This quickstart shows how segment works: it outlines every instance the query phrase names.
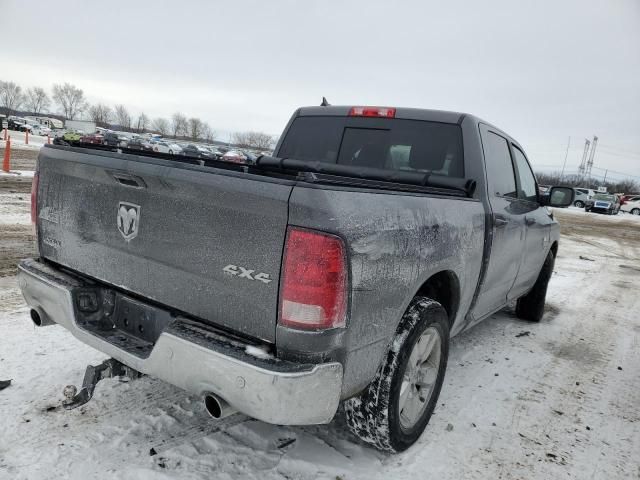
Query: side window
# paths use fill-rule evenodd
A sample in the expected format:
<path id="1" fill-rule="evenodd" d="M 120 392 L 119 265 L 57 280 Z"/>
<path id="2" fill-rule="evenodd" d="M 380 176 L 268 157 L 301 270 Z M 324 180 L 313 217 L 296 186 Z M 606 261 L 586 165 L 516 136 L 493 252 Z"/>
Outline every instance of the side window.
<path id="1" fill-rule="evenodd" d="M 491 195 L 517 198 L 516 187 L 514 170 L 506 139 L 492 132 L 486 132 L 482 137 L 487 173 L 488 184 Z"/>
<path id="2" fill-rule="evenodd" d="M 517 168 L 520 186 L 520 190 L 518 193 L 518 198 L 525 199 L 532 202 L 536 202 L 537 200 L 535 179 L 528 162 L 526 158 L 520 149 L 513 145 L 514 156 Z"/>

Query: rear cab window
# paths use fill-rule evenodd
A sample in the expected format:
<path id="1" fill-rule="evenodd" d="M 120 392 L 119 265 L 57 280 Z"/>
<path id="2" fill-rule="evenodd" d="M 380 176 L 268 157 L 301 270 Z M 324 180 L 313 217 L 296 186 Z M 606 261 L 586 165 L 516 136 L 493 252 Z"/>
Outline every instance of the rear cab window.
<path id="1" fill-rule="evenodd" d="M 461 126 L 454 124 L 393 118 L 366 118 L 331 116 L 302 116 L 296 118 L 287 132 L 278 153 L 279 157 L 390 170 L 429 173 L 464 179 L 464 162 Z"/>
<path id="2" fill-rule="evenodd" d="M 537 202 L 538 198 L 535 177 L 524 154 L 516 145 L 512 144 L 512 149 L 516 165 L 519 182 L 519 187 L 518 198 L 520 198 L 532 202 Z"/>
<path id="3" fill-rule="evenodd" d="M 517 198 L 517 193 L 515 175 L 507 140 L 503 137 L 491 131 L 482 134 L 482 139 L 486 166 L 489 191 L 492 196 Z"/>

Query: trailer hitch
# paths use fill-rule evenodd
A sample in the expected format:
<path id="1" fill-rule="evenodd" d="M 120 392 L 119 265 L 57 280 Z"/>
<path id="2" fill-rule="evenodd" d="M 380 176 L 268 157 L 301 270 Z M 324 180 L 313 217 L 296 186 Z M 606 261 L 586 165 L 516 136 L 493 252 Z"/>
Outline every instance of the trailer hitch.
<path id="1" fill-rule="evenodd" d="M 104 379 L 114 377 L 126 377 L 130 379 L 136 379 L 142 376 L 143 374 L 121 363 L 114 359 L 107 359 L 98 366 L 88 365 L 85 372 L 82 387 L 79 392 L 75 385 L 68 385 L 64 388 L 63 393 L 65 399 L 63 403 L 64 408 L 68 410 L 74 409 L 87 403 L 92 398 L 96 386 L 98 382 Z"/>

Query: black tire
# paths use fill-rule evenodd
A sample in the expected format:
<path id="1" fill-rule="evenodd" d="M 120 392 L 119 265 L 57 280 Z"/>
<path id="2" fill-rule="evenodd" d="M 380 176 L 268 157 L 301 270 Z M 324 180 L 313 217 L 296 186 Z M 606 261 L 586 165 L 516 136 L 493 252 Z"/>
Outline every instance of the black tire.
<path id="1" fill-rule="evenodd" d="M 584 202 L 580 201 L 581 200 L 577 200 L 574 202 L 574 206 L 579 208 L 583 208 L 585 206 Z"/>
<path id="2" fill-rule="evenodd" d="M 447 314 L 441 304 L 426 297 L 415 297 L 404 315 L 397 329 L 396 334 L 375 377 L 368 387 L 357 396 L 343 402 L 348 427 L 357 437 L 383 451 L 394 452 L 404 451 L 416 442 L 425 429 L 437 404 L 438 397 L 443 383 L 447 363 L 449 347 L 449 328 Z M 434 328 L 440 336 L 440 359 L 436 379 L 425 409 L 410 429 L 404 429 L 400 422 L 399 402 L 401 385 L 408 361 L 414 346 L 425 330 L 430 327 Z"/>
<path id="3" fill-rule="evenodd" d="M 553 271 L 555 260 L 553 252 L 549 251 L 538 277 L 532 289 L 525 295 L 517 300 L 516 309 L 516 316 L 522 319 L 534 322 L 539 322 L 543 317 L 547 288 Z"/>
<path id="4" fill-rule="evenodd" d="M 633 215 L 640 215 L 640 208 L 636 208 L 632 209 L 630 213 Z"/>

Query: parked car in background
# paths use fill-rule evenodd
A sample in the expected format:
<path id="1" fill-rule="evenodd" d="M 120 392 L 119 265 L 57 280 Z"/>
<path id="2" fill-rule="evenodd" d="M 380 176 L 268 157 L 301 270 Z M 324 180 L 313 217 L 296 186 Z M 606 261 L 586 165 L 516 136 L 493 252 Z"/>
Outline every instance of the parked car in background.
<path id="1" fill-rule="evenodd" d="M 104 132 L 104 145 L 120 147 L 126 147 L 128 144 L 129 138 L 123 135 L 118 134 L 114 132 Z"/>
<path id="2" fill-rule="evenodd" d="M 135 137 L 130 139 L 127 143 L 127 148 L 148 151 L 153 151 L 153 145 L 144 138 L 140 137 Z"/>
<path id="3" fill-rule="evenodd" d="M 628 202 L 632 202 L 639 201 L 640 199 L 640 195 L 632 194 L 628 195 L 623 195 L 621 198 L 621 205 L 625 205 Z"/>
<path id="4" fill-rule="evenodd" d="M 104 136 L 100 134 L 88 134 L 90 135 L 85 135 L 81 137 L 79 141 L 82 143 L 93 144 L 102 145 L 104 142 Z"/>
<path id="5" fill-rule="evenodd" d="M 589 189 L 583 188 L 574 188 L 575 195 L 574 206 L 581 208 L 585 208 L 586 202 L 592 198 L 592 194 Z"/>
<path id="6" fill-rule="evenodd" d="M 245 156 L 248 163 L 254 164 L 256 163 L 257 157 L 254 153 L 245 151 L 243 153 Z"/>
<path id="7" fill-rule="evenodd" d="M 20 130 L 23 126 L 23 125 L 27 123 L 27 120 L 19 117 L 9 117 L 7 123 L 9 131 L 10 130 Z"/>
<path id="8" fill-rule="evenodd" d="M 62 135 L 61 139 L 65 142 L 70 143 L 74 143 L 79 142 L 83 135 L 82 133 L 74 131 L 67 131 Z"/>
<path id="9" fill-rule="evenodd" d="M 44 125 L 38 124 L 39 125 L 34 125 L 32 131 L 33 134 L 43 136 L 50 135 L 52 131 L 50 128 Z"/>
<path id="10" fill-rule="evenodd" d="M 242 164 L 247 163 L 247 159 L 246 155 L 242 152 L 237 150 L 230 150 L 222 155 L 222 160 L 233 163 L 237 163 Z"/>
<path id="11" fill-rule="evenodd" d="M 217 160 L 221 160 L 223 155 L 224 154 L 214 147 L 210 146 L 206 147 L 205 147 L 213 156 L 213 158 Z"/>
<path id="12" fill-rule="evenodd" d="M 631 199 L 626 201 L 620 208 L 622 211 L 630 213 L 634 215 L 640 215 L 640 196 L 631 197 Z"/>
<path id="13" fill-rule="evenodd" d="M 182 153 L 183 155 L 193 157 L 205 159 L 215 159 L 214 155 L 205 148 L 201 146 L 193 144 L 189 144 L 185 146 L 184 145 Z"/>
<path id="14" fill-rule="evenodd" d="M 182 148 L 178 144 L 172 143 L 165 141 L 159 141 L 157 140 L 152 142 L 153 151 L 161 153 L 176 154 L 182 154 Z"/>
<path id="15" fill-rule="evenodd" d="M 585 206 L 585 211 L 588 212 L 605 213 L 611 215 L 617 215 L 621 207 L 619 199 L 617 195 L 598 193 L 594 195 L 592 199 L 586 201 Z"/>

